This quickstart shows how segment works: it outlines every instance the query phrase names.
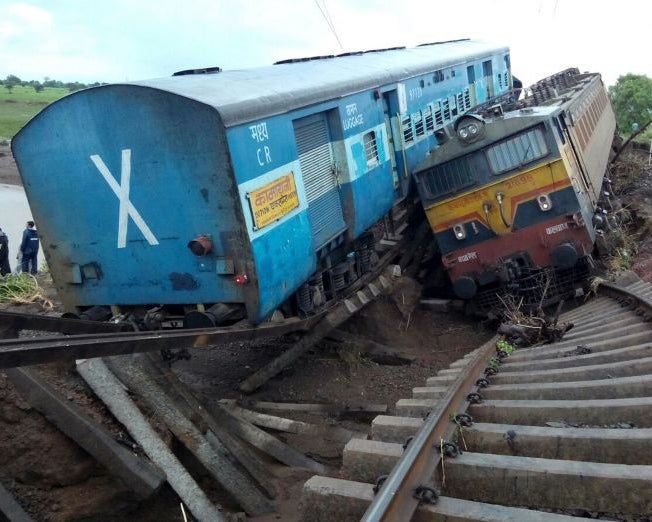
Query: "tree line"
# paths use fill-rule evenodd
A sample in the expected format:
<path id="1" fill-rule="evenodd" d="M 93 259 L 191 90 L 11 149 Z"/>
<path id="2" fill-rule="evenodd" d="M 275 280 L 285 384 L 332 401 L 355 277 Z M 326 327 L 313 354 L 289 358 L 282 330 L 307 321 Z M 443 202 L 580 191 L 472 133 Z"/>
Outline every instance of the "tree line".
<path id="1" fill-rule="evenodd" d="M 102 85 L 104 83 L 96 82 L 88 84 L 80 82 L 64 82 L 52 79 L 46 76 L 42 82 L 37 80 L 28 80 L 30 81 L 21 80 L 17 75 L 10 74 L 4 79 L 0 79 L 0 85 L 2 85 L 11 93 L 14 87 L 18 86 L 29 87 L 33 87 L 37 93 L 43 91 L 45 87 L 66 88 L 71 92 L 90 87 L 94 87 Z"/>
<path id="2" fill-rule="evenodd" d="M 625 135 L 631 134 L 652 123 L 652 79 L 645 75 L 630 73 L 619 77 L 615 85 L 609 87 L 609 94 L 616 116 L 619 131 Z"/>

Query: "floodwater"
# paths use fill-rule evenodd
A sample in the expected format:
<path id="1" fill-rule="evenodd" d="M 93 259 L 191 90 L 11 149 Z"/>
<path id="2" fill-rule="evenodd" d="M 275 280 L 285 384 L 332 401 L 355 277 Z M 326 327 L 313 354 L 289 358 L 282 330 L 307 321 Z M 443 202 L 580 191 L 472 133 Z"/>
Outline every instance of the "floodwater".
<path id="1" fill-rule="evenodd" d="M 10 262 L 13 272 L 16 268 L 16 257 L 26 222 L 33 219 L 28 202 L 24 191 L 22 187 L 13 185 L 0 184 L 0 227 L 9 237 Z"/>

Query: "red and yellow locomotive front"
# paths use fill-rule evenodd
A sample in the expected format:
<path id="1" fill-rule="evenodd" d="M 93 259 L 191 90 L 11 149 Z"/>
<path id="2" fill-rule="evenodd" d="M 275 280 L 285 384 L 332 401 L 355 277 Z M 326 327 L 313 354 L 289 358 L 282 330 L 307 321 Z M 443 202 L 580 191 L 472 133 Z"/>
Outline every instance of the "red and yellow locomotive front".
<path id="1" fill-rule="evenodd" d="M 469 118 L 458 125 L 456 138 L 441 146 L 430 160 L 430 167 L 421 170 L 416 176 L 425 210 L 456 294 L 461 298 L 470 299 L 481 289 L 490 285 L 504 286 L 544 269 L 565 269 L 574 267 L 580 259 L 590 255 L 593 247 L 594 233 L 591 223 L 592 210 L 589 197 L 574 172 L 561 141 L 561 128 L 557 129 L 549 108 L 502 117 L 499 122 L 485 125 L 480 119 Z M 472 143 L 465 142 L 464 136 L 478 135 Z"/>

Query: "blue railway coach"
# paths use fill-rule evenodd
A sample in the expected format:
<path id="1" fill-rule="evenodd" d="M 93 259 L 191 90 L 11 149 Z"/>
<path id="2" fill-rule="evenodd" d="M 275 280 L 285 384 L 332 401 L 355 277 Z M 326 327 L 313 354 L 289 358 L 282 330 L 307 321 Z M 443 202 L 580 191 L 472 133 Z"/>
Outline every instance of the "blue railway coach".
<path id="1" fill-rule="evenodd" d="M 512 88 L 508 48 L 468 40 L 283 62 L 259 69 L 186 71 L 167 78 L 98 87 L 76 92 L 48 106 L 22 129 L 11 144 L 59 294 L 69 311 L 112 306 L 144 311 L 156 306 L 188 311 L 222 307 L 214 316 L 245 317 L 257 324 L 305 288 L 307 281 L 319 289 L 323 273 L 352 257 L 366 231 L 385 216 L 410 189 L 411 172 L 436 145 L 435 132 L 477 104 Z M 303 311 L 325 300 L 313 293 Z"/>

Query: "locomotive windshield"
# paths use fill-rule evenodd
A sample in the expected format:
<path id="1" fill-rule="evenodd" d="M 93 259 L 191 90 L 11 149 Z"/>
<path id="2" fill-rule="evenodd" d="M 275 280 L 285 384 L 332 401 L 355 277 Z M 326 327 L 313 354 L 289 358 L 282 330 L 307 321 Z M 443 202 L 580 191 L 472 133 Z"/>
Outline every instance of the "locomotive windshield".
<path id="1" fill-rule="evenodd" d="M 499 175 L 528 164 L 547 155 L 548 151 L 543 132 L 540 128 L 534 128 L 509 137 L 509 138 L 486 148 L 486 155 L 492 174 Z"/>
<path id="2" fill-rule="evenodd" d="M 544 125 L 540 124 L 526 129 L 499 140 L 491 140 L 489 145 L 481 147 L 470 153 L 433 167 L 423 172 L 422 177 L 430 199 L 438 199 L 452 195 L 475 185 L 489 183 L 493 177 L 503 176 L 514 173 L 543 158 L 547 157 L 550 153 L 550 138 Z"/>

